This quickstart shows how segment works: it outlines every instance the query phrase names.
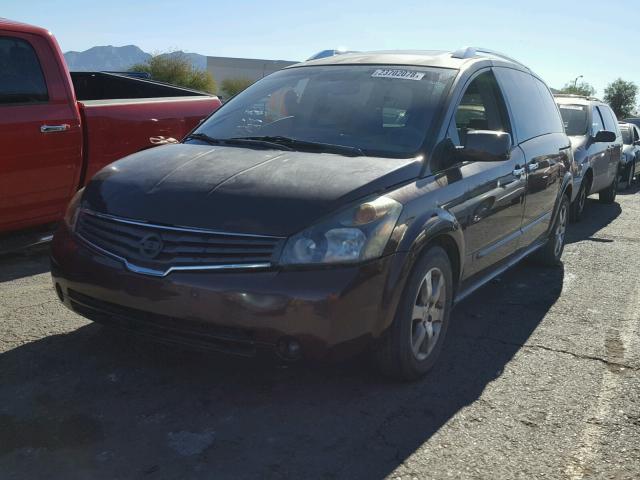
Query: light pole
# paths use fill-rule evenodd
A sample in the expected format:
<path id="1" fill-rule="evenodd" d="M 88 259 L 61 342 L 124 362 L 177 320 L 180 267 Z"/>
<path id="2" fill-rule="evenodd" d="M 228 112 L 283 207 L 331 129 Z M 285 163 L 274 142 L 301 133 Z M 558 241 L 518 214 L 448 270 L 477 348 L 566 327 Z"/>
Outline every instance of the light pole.
<path id="1" fill-rule="evenodd" d="M 579 76 L 575 78 L 574 83 L 574 89 L 577 88 L 577 81 L 582 78 L 583 78 L 583 75 L 579 75 Z"/>

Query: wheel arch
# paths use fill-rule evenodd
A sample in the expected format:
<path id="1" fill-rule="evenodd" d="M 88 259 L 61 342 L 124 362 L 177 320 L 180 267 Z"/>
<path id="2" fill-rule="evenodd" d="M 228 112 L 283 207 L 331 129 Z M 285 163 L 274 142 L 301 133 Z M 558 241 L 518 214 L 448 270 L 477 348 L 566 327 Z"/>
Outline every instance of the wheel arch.
<path id="1" fill-rule="evenodd" d="M 419 257 L 423 255 L 430 247 L 437 245 L 444 249 L 451 261 L 454 283 L 454 288 L 456 288 L 461 278 L 465 250 L 464 247 L 464 238 L 461 226 L 453 214 L 446 210 L 442 209 L 431 213 L 430 215 L 421 222 L 417 222 L 420 226 L 412 240 L 409 250 L 410 265 L 408 265 L 408 270 L 410 271 Z"/>
<path id="2" fill-rule="evenodd" d="M 405 291 L 408 280 L 418 260 L 433 246 L 439 246 L 445 251 L 451 263 L 454 296 L 459 286 L 463 271 L 465 250 L 462 228 L 454 216 L 443 208 L 428 213 L 422 217 L 413 221 L 404 234 L 402 240 L 398 246 L 397 252 L 404 254 L 397 256 L 399 262 L 388 279 L 385 294 L 389 306 L 388 313 L 382 320 L 377 329 L 377 333 L 381 333 L 389 327 L 393 321 L 400 301 Z"/>
<path id="3" fill-rule="evenodd" d="M 571 204 L 573 188 L 573 177 L 570 173 L 566 173 L 563 179 L 562 185 L 559 191 L 559 194 L 556 200 L 553 211 L 549 229 L 552 229 L 558 214 L 561 201 L 564 196 L 568 196 L 569 204 Z"/>

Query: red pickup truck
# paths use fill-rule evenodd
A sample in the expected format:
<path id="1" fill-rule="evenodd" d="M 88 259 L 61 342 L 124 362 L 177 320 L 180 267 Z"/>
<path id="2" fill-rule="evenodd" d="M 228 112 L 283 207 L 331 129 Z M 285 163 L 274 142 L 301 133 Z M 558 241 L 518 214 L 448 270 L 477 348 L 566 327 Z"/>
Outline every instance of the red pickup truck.
<path id="1" fill-rule="evenodd" d="M 128 154 L 174 139 L 180 139 L 221 104 L 219 98 L 201 92 L 125 75 L 102 72 L 90 73 L 84 72 L 70 73 L 59 46 L 51 33 L 44 29 L 0 18 L 0 248 L 15 242 L 7 240 L 17 231 L 43 230 L 62 218 L 66 206 L 73 194 L 104 166 Z"/>

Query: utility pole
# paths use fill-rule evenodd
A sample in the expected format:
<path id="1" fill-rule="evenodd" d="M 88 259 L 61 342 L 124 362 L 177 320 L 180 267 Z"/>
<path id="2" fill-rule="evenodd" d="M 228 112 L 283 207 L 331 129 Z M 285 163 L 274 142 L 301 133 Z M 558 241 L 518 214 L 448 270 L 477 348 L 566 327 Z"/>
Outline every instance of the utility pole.
<path id="1" fill-rule="evenodd" d="M 583 75 L 579 75 L 579 76 L 575 78 L 574 83 L 574 89 L 577 88 L 577 81 L 582 78 L 583 78 Z"/>

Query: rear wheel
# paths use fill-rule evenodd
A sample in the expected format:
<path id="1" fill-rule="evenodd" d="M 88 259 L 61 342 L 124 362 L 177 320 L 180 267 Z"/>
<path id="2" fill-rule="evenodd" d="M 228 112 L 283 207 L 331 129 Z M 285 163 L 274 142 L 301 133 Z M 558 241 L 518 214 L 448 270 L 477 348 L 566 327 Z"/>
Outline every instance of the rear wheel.
<path id="1" fill-rule="evenodd" d="M 563 251 L 564 251 L 566 230 L 569 212 L 569 199 L 567 195 L 563 195 L 558 210 L 554 224 L 551 230 L 546 244 L 536 253 L 536 258 L 542 265 L 555 266 L 560 264 Z"/>
<path id="2" fill-rule="evenodd" d="M 610 186 L 603 190 L 599 192 L 599 198 L 600 202 L 609 204 L 614 203 L 617 193 L 618 186 L 620 179 L 620 172 L 618 171 Z"/>
<path id="3" fill-rule="evenodd" d="M 433 367 L 441 350 L 448 326 L 452 300 L 453 286 L 451 264 L 445 251 L 440 247 L 431 247 L 419 260 L 408 281 L 393 322 L 382 338 L 375 352 L 375 360 L 381 372 L 386 375 L 401 380 L 414 380 L 423 376 Z"/>

